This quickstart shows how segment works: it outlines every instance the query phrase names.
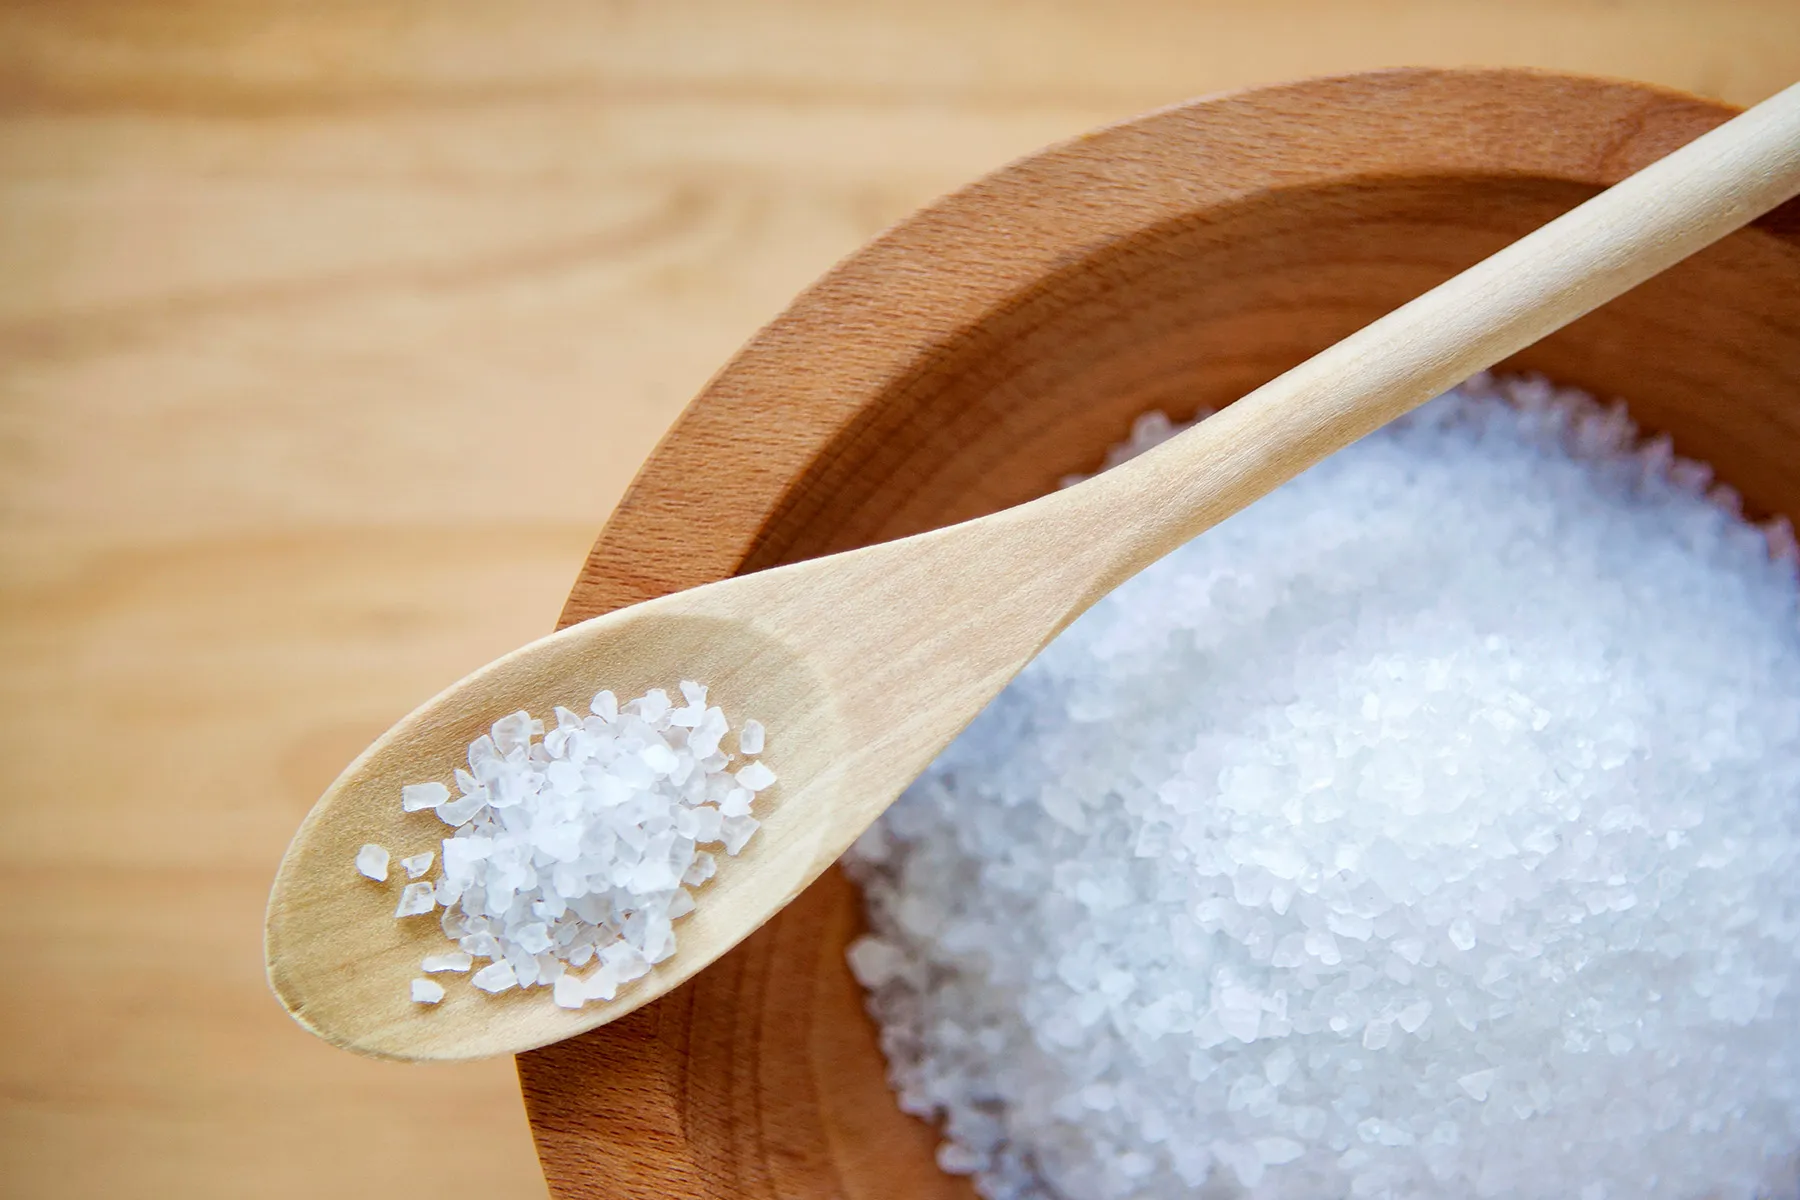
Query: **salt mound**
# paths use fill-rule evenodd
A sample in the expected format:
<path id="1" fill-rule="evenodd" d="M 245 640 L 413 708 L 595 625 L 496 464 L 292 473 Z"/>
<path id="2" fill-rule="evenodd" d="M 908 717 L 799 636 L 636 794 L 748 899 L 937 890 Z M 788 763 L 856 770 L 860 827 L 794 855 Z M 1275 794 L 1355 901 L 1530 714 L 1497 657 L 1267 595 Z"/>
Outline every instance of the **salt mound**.
<path id="1" fill-rule="evenodd" d="M 1702 466 L 1673 458 L 1665 441 L 1639 446 L 1623 411 L 1531 381 L 1478 379 L 1327 461 L 1127 584 L 1064 632 L 849 854 L 876 931 L 852 948 L 904 1110 L 944 1122 L 940 1162 L 995 1198 L 1338 1197 L 1746 1198 L 1800 1193 L 1800 640 L 1791 534 L 1748 526 Z M 1140 446 L 1170 431 L 1154 419 L 1139 424 Z"/>
<path id="2" fill-rule="evenodd" d="M 458 797 L 442 781 L 405 785 L 400 796 L 404 812 L 431 811 L 454 832 L 443 840 L 440 878 L 405 884 L 397 900 L 396 919 L 435 913 L 454 950 L 424 956 L 423 972 L 467 972 L 479 958 L 491 960 L 472 975 L 473 986 L 490 993 L 546 985 L 559 1006 L 578 1009 L 590 1000 L 607 1000 L 676 952 L 675 922 L 696 908 L 693 892 L 717 873 L 715 856 L 700 846 L 720 844 L 728 855 L 737 855 L 761 824 L 751 813 L 755 796 L 776 782 L 775 772 L 755 758 L 732 773 L 733 757 L 721 744 L 730 727 L 721 708 L 707 704 L 707 687 L 683 681 L 680 708 L 659 688 L 622 706 L 610 690 L 596 694 L 587 717 L 558 706 L 553 729 L 522 711 L 502 718 L 468 747 L 468 770 L 454 769 Z M 388 851 L 369 844 L 357 854 L 357 868 L 378 882 L 387 878 Z M 761 753 L 766 737 L 760 724 L 747 721 L 739 739 L 741 754 Z M 445 993 L 436 981 L 416 979 L 410 984 L 414 1002 L 435 1005 Z M 429 872 L 435 852 L 424 851 L 400 860 L 410 880 Z"/>

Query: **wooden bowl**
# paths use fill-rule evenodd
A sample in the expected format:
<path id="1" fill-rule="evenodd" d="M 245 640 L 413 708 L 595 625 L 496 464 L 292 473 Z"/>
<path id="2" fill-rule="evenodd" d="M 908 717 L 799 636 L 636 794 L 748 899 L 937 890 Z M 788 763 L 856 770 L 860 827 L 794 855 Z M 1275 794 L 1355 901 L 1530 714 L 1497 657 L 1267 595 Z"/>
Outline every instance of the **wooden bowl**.
<path id="1" fill-rule="evenodd" d="M 1274 86 L 1196 102 L 1114 126 L 1015 163 L 918 213 L 841 264 L 761 332 L 685 411 L 603 531 L 568 601 L 565 622 L 717 578 L 925 530 L 1022 501 L 1095 464 L 1139 412 L 1158 406 L 1177 416 L 1226 403 L 1731 115 L 1726 107 L 1647 86 L 1531 72 L 1411 70 Z M 897 1111 L 843 951 L 862 921 L 854 888 L 834 870 L 750 940 L 679 991 L 611 1026 L 518 1059 L 524 1097 L 551 1192 L 560 1198 L 968 1198 L 973 1189 L 935 1169 L 932 1131 Z M 1671 433 L 1679 452 L 1711 462 L 1756 513 L 1800 514 L 1800 207 L 1790 204 L 1508 363 L 1607 396 L 1624 396 L 1646 429 Z"/>

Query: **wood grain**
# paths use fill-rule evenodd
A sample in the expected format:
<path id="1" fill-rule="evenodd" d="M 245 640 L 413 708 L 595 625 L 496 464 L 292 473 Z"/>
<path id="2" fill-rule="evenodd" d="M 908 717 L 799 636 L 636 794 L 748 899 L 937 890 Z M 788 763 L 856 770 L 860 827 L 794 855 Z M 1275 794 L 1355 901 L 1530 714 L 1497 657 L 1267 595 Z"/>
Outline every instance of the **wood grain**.
<path id="1" fill-rule="evenodd" d="M 759 334 L 681 417 L 607 525 L 564 612 L 567 622 L 663 586 L 680 587 L 896 532 L 894 514 L 911 510 L 925 529 L 1018 500 L 1094 463 L 1149 400 L 1219 406 L 1275 374 L 1397 305 L 1724 120 L 1727 109 L 1646 87 L 1526 72 L 1408 71 L 1261 89 L 1147 116 L 1019 162 L 912 217 L 836 269 Z M 861 1047 L 860 1070 L 879 1071 L 875 1038 L 842 961 L 843 935 L 857 924 L 854 893 L 834 871 L 718 964 L 656 1005 L 588 1034 L 520 1057 L 521 1078 L 552 1193 L 565 1196 L 815 1197 L 885 1195 L 893 1177 L 930 1170 L 913 1122 L 894 1109 L 857 1109 L 855 1129 L 841 1123 L 845 1072 L 816 1070 L 815 1046 Z M 1800 514 L 1800 217 L 1796 201 L 1514 358 L 1514 367 L 1545 366 L 1604 395 L 1630 395 L 1641 422 L 1705 457 L 1760 510 Z M 1442 362 L 1446 380 L 1519 344 L 1524 334 L 1443 346 L 1408 314 L 1509 314 L 1541 285 L 1579 313 L 1585 283 L 1546 284 L 1552 263 L 1612 269 L 1613 204 L 1681 212 L 1683 189 L 1663 175 L 1715 142 L 1710 138 L 1453 282 L 1443 292 L 1389 317 L 1271 386 L 1297 380 L 1333 415 L 1341 398 L 1323 381 L 1409 361 Z M 1150 546 L 1214 501 L 1214 469 L 1247 480 L 1268 467 L 1253 454 L 1240 471 L 1231 448 L 1265 392 L 1097 482 L 935 537 L 866 553 L 871 560 L 1071 511 L 1153 475 L 1170 512 L 1123 512 L 1105 534 L 1071 525 L 1062 544 L 1075 563 L 1136 537 Z M 1004 576 L 1007 547 L 996 541 L 968 558 Z M 1038 582 L 1014 574 L 1012 605 L 1033 609 Z M 1196 343 L 1235 366 L 1208 382 Z M 922 1195 L 964 1195 L 960 1181 L 913 1183 Z M 1785 163 L 1795 142 L 1783 132 L 1768 143 Z M 671 1132 L 650 1143 L 625 1132 L 642 1126 Z M 697 543 L 680 531 L 705 526 L 718 535 Z M 877 625 L 876 645 L 905 645 Z"/>
<path id="2" fill-rule="evenodd" d="M 1800 10 L 1788 0 L 1381 0 L 1265 0 L 1255 5 L 1161 2 L 638 4 L 175 0 L 22 2 L 0 6 L 0 701 L 15 741 L 0 882 L 10 913 L 1 1004 L 0 1149 L 11 1190 L 29 1196 L 293 1197 L 431 1188 L 444 1198 L 542 1195 L 511 1073 L 495 1065 L 406 1071 L 334 1054 L 293 1028 L 267 995 L 259 967 L 261 903 L 281 846 L 314 796 L 358 747 L 435 687 L 548 628 L 592 535 L 668 422 L 741 343 L 832 262 L 925 201 L 1015 156 L 1109 120 L 1225 87 L 1397 63 L 1523 63 L 1641 78 L 1748 104 L 1800 75 Z M 154 903 L 135 921 L 52 889 L 88 871 Z M 1217 360 L 1198 396 L 1279 365 Z M 555 427 L 529 454 L 496 452 L 496 429 Z M 884 1115 L 870 1095 L 832 1092 L 839 1123 Z M 436 1173 L 445 1143 L 489 1147 L 452 1176 Z M 890 515 L 894 530 L 944 516 L 916 503 Z M 1339 318 L 1319 305 L 1304 328 L 1325 337 Z M 857 538 L 887 519 L 857 507 Z M 1567 206 L 1553 189 L 1519 203 Z"/>

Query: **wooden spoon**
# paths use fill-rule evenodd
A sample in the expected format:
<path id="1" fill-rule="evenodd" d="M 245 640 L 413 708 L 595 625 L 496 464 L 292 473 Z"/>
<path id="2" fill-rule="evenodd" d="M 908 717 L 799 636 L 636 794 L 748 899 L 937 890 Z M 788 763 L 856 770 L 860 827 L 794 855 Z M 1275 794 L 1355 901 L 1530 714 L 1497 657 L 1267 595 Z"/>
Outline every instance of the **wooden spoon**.
<path id="1" fill-rule="evenodd" d="M 534 642 L 466 677 L 399 722 L 342 772 L 303 821 L 277 872 L 266 919 L 267 967 L 274 993 L 300 1024 L 347 1050 L 397 1059 L 461 1059 L 528 1050 L 614 1020 L 672 989 L 742 940 L 813 881 L 1044 645 L 1101 596 L 1166 553 L 1343 446 L 1595 308 L 1800 192 L 1800 84 L 1695 141 L 1332 347 L 1150 453 L 1081 485 L 981 519 L 917 536 L 719 582 L 604 615 Z M 431 812 L 401 813 L 402 784 L 447 779 L 471 740 L 507 712 L 584 706 L 600 687 L 628 696 L 683 679 L 701 680 L 735 723 L 754 716 L 769 729 L 767 761 L 781 781 L 758 801 L 759 834 L 698 893 L 698 909 L 678 924 L 679 951 L 611 1002 L 559 1009 L 544 988 L 488 996 L 451 975 L 441 1005 L 412 1004 L 407 991 L 425 954 L 451 948 L 432 918 L 393 919 L 395 893 L 360 876 L 352 864 L 358 845 L 376 841 L 404 854 L 432 848 L 449 830 Z"/>

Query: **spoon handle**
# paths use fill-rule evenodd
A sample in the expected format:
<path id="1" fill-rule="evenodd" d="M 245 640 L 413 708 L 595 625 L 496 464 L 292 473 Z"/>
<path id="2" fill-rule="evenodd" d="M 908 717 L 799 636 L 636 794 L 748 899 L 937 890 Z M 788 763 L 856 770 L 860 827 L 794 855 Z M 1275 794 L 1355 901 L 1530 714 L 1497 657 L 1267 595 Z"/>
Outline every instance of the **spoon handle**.
<path id="1" fill-rule="evenodd" d="M 1163 446 L 1064 495 L 1107 523 L 1104 542 L 1118 549 L 1109 577 L 1098 580 L 1097 595 L 1324 458 L 1447 389 L 1560 328 L 1800 193 L 1800 83 L 1700 137 L 1270 382 Z"/>

